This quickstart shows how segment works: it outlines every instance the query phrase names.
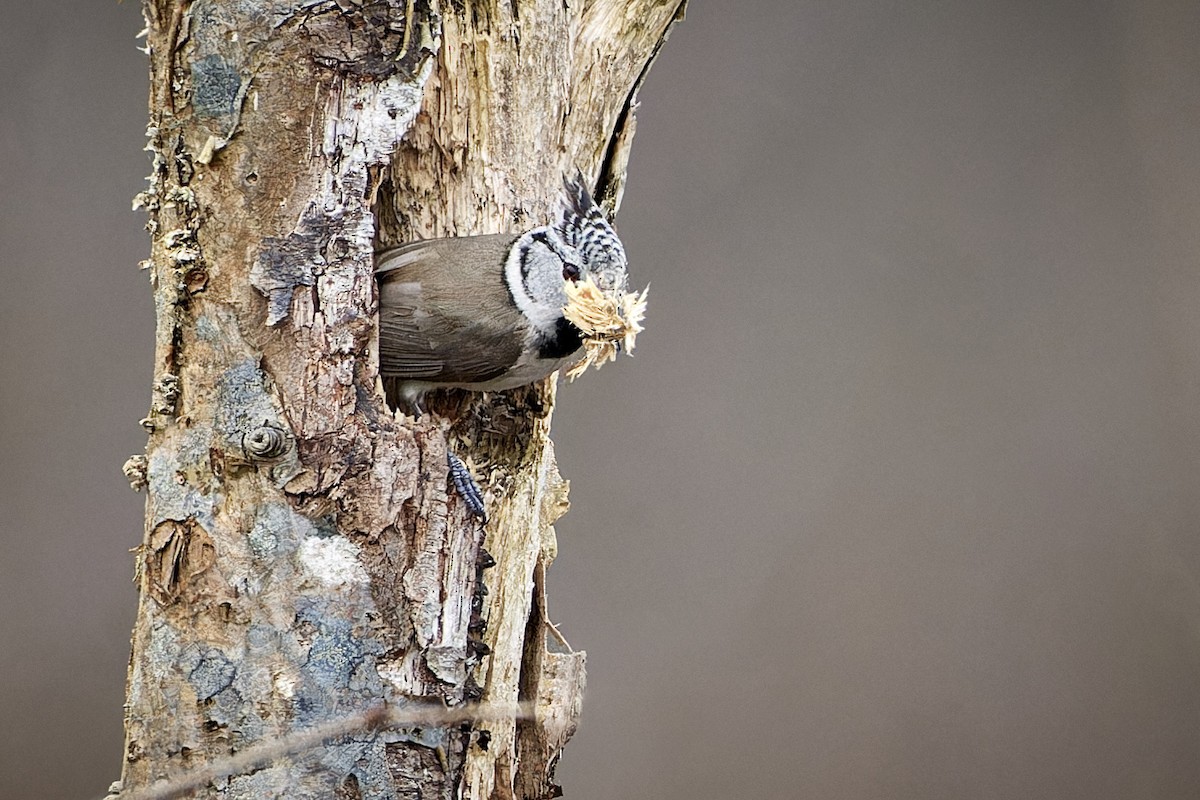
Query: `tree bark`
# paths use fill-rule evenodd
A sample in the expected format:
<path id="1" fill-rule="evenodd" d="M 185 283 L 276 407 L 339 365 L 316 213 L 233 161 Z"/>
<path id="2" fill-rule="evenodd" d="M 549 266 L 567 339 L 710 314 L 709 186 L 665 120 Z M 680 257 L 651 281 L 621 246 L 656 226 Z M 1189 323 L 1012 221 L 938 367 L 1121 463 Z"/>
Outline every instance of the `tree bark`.
<path id="1" fill-rule="evenodd" d="M 521 230 L 548 220 L 564 178 L 582 172 L 611 213 L 619 205 L 639 85 L 673 22 L 682 17 L 683 0 L 486 0 L 438 3 L 434 0 L 144 0 L 151 71 L 150 187 L 138 200 L 149 210 L 150 272 L 157 317 L 155 374 L 147 453 L 126 465 L 132 482 L 147 486 L 146 532 L 137 557 L 140 596 L 127 689 L 124 794 L 211 771 L 193 796 L 255 798 L 538 798 L 555 796 L 553 767 L 577 720 L 584 680 L 584 654 L 566 647 L 549 627 L 542 578 L 557 549 L 552 524 L 568 507 L 549 436 L 554 381 L 502 394 L 439 393 L 420 422 L 391 411 L 377 372 L 373 252 L 380 246 L 421 238 Z M 474 718 L 462 723 L 385 725 L 370 710 L 460 706 L 475 701 L 532 704 L 532 718 Z M 486 531 L 447 485 L 446 447 L 468 457 L 489 501 Z M 356 715 L 376 721 L 293 753 L 299 735 Z M 267 762 L 239 772 L 232 756 L 275 741 L 279 749 Z"/>

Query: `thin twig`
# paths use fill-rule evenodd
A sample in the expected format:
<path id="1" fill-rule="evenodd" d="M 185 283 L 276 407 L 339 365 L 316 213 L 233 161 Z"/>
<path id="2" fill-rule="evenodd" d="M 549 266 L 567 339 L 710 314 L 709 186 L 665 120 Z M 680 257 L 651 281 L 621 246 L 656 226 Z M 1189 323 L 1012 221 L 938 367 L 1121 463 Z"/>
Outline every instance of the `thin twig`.
<path id="1" fill-rule="evenodd" d="M 108 800 L 170 800 L 215 780 L 248 772 L 265 766 L 274 761 L 308 751 L 340 737 L 356 733 L 416 725 L 441 726 L 488 719 L 530 719 L 534 716 L 532 703 L 501 704 L 497 703 L 478 703 L 446 708 L 399 708 L 388 705 L 379 706 L 365 712 L 345 717 L 271 741 L 255 745 L 237 753 L 191 770 L 177 777 L 159 781 L 148 787 L 108 796 Z"/>

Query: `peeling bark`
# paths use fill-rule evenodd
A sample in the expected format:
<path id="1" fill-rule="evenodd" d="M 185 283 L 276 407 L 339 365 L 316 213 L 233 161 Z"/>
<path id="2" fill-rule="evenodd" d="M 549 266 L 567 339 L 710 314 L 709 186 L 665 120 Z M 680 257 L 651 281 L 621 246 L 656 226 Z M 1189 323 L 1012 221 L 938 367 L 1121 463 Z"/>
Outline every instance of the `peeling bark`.
<path id="1" fill-rule="evenodd" d="M 627 0 L 438 3 L 433 0 L 144 0 L 151 63 L 150 188 L 137 199 L 149 210 L 152 253 L 149 263 L 157 317 L 154 383 L 146 455 L 126 464 L 132 485 L 148 488 L 145 540 L 138 553 L 139 604 L 128 682 L 123 790 L 131 792 L 381 705 L 530 702 L 537 715 L 517 723 L 511 716 L 444 725 L 369 726 L 248 770 L 209 780 L 194 797 L 537 798 L 556 796 L 552 767 L 578 721 L 585 659 L 550 632 L 542 578 L 556 551 L 553 524 L 567 509 L 567 486 L 558 473 L 548 429 L 556 390 L 551 382 L 501 394 L 440 393 L 419 423 L 396 414 L 387 405 L 375 355 L 375 247 L 418 238 L 520 230 L 548 219 L 564 176 L 580 172 L 599 181 L 599 195 L 615 212 L 624 178 L 637 89 L 683 3 Z M 468 457 L 489 501 L 486 532 L 447 486 L 446 447 Z"/>

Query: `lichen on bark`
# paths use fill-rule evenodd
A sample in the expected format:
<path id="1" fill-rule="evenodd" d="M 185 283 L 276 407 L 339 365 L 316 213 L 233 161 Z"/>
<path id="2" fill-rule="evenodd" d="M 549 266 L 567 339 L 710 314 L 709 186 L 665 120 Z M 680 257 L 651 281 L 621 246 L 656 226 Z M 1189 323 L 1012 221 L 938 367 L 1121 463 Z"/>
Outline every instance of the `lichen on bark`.
<path id="1" fill-rule="evenodd" d="M 197 797 L 553 797 L 553 767 L 579 716 L 584 654 L 548 642 L 543 574 L 557 552 L 552 525 L 568 504 L 548 433 L 556 391 L 550 382 L 494 396 L 445 392 L 419 422 L 396 414 L 386 403 L 375 354 L 375 247 L 415 238 L 515 230 L 546 218 L 564 176 L 577 170 L 596 180 L 612 211 L 620 195 L 638 86 L 682 3 L 600 0 L 575 6 L 541 0 L 437 4 L 434 0 L 144 0 L 151 68 L 150 187 L 138 200 L 150 212 L 151 274 L 157 318 L 154 389 L 146 457 L 130 468 L 148 491 L 145 540 L 138 553 L 139 608 L 129 672 L 123 786 L 127 792 L 175 779 L 239 752 L 378 707 L 529 701 L 538 713 L 519 723 L 511 716 L 442 725 L 370 725 L 248 770 L 211 778 Z M 488 496 L 491 517 L 486 532 L 447 486 L 446 447 L 468 457 Z"/>

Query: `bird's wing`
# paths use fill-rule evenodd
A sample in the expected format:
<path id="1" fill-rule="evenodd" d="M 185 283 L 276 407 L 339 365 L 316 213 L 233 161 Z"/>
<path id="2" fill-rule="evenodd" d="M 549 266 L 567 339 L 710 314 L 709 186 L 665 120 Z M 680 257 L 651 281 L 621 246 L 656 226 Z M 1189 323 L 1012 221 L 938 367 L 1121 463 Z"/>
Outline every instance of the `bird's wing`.
<path id="1" fill-rule="evenodd" d="M 380 370 L 384 377 L 461 384 L 481 383 L 498 377 L 520 358 L 528 325 L 513 303 L 503 279 L 503 264 L 515 235 L 492 235 L 475 237 L 468 247 L 460 238 L 417 241 L 379 254 L 378 260 L 380 337 L 379 342 Z"/>

